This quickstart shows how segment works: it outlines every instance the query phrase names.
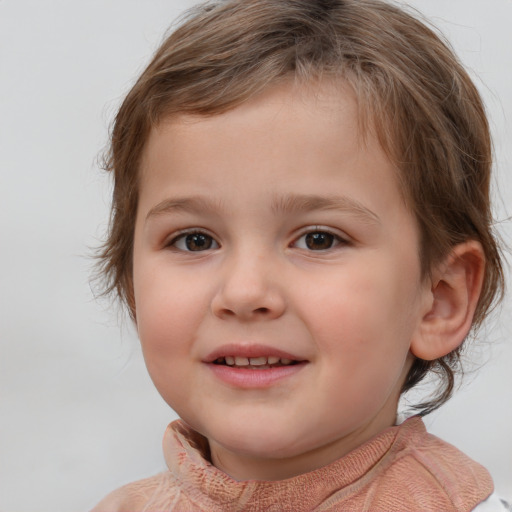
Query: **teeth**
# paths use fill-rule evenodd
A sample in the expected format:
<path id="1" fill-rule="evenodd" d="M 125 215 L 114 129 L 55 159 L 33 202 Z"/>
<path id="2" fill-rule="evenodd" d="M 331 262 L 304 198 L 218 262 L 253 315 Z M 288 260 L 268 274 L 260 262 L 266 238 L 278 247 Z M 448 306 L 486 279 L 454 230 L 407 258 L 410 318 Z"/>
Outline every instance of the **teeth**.
<path id="1" fill-rule="evenodd" d="M 257 366 L 261 366 L 267 364 L 267 358 L 265 357 L 258 357 L 256 358 L 251 358 L 249 359 L 250 365 Z"/>
<path id="2" fill-rule="evenodd" d="M 229 366 L 249 367 L 256 367 L 260 369 L 266 369 L 272 367 L 272 365 L 280 364 L 283 365 L 288 365 L 292 364 L 293 360 L 286 358 L 281 358 L 274 356 L 265 357 L 265 356 L 246 358 L 248 357 L 232 356 L 225 356 L 224 358 L 220 358 L 216 361 L 220 364 L 224 363 Z"/>

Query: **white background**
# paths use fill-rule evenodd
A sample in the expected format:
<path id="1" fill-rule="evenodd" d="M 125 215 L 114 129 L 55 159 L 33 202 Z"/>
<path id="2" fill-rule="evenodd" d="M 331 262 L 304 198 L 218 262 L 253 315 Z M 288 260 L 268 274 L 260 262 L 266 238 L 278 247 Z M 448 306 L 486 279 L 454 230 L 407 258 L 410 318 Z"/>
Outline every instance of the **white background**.
<path id="1" fill-rule="evenodd" d="M 107 140 L 107 129 L 117 105 L 160 41 L 167 26 L 193 1 L 179 0 L 0 0 L 0 512 L 63 512 L 88 510 L 106 493 L 119 485 L 154 473 L 164 468 L 160 444 L 165 427 L 175 416 L 157 394 L 145 372 L 138 344 L 128 321 L 122 321 L 114 310 L 94 300 L 89 285 L 92 263 L 90 253 L 105 231 L 109 199 L 109 183 L 96 164 L 96 157 Z M 496 215 L 503 221 L 512 203 L 512 0 L 416 0 L 411 2 L 447 34 L 459 54 L 474 75 L 489 110 L 497 150 Z M 431 431 L 448 440 L 490 469 L 500 493 L 512 501 L 512 328 L 510 295 L 497 321 L 492 321 L 472 359 L 484 367 L 466 378 L 466 385 L 448 405 L 427 420 Z M 503 237 L 510 245 L 512 236 L 510 220 L 500 226 Z"/>

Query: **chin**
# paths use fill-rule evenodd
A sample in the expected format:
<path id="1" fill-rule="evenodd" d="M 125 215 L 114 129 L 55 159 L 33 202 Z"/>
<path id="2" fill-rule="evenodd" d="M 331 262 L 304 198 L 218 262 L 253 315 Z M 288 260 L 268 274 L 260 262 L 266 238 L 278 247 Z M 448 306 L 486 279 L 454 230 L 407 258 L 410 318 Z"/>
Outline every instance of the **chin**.
<path id="1" fill-rule="evenodd" d="M 228 425 L 226 421 L 219 429 L 212 425 L 201 433 L 209 440 L 211 440 L 230 452 L 239 454 L 246 457 L 272 459 L 292 457 L 300 453 L 302 448 L 297 441 L 297 437 L 303 442 L 304 436 L 298 436 L 296 431 L 294 439 L 289 435 L 292 431 L 290 427 L 286 428 L 275 426 L 263 421 L 254 420 L 251 426 L 238 423 Z"/>

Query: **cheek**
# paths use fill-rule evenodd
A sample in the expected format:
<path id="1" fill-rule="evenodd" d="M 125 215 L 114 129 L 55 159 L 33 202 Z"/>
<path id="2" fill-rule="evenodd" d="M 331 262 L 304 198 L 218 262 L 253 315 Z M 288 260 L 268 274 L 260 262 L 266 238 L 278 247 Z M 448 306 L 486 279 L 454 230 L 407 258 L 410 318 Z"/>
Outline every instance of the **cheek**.
<path id="1" fill-rule="evenodd" d="M 330 282 L 324 289 L 317 287 L 309 294 L 308 303 L 304 305 L 305 315 L 309 318 L 310 328 L 327 357 L 340 357 L 340 354 L 351 359 L 355 365 L 356 360 L 363 360 L 367 366 L 381 361 L 385 364 L 401 364 L 403 357 L 407 353 L 417 320 L 416 273 L 405 268 L 400 271 L 392 266 L 385 266 L 386 272 L 374 265 L 362 265 L 362 269 L 355 269 L 340 276 L 336 283 Z M 397 277 L 405 273 L 405 278 Z"/>
<path id="2" fill-rule="evenodd" d="M 188 378 L 191 348 L 193 343 L 194 333 L 194 326 L 197 321 L 194 315 L 194 311 L 186 297 L 168 293 L 164 286 L 142 286 L 136 291 L 137 323 L 138 333 L 147 370 L 156 388 L 165 401 L 174 408 L 186 400 L 185 393 L 187 388 L 184 384 Z"/>
<path id="3" fill-rule="evenodd" d="M 184 282 L 174 276 L 157 270 L 147 273 L 139 272 L 134 281 L 135 301 L 138 331 L 143 350 L 149 366 L 153 357 L 164 361 L 175 358 L 185 351 L 193 340 L 193 335 L 205 311 L 205 304 L 193 283 Z"/>

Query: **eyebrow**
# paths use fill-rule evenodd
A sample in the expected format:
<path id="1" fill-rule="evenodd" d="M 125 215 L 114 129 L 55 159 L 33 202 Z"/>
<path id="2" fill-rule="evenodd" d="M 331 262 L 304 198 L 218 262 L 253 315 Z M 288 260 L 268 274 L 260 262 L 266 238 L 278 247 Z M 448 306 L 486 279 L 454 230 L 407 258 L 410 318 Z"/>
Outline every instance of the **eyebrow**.
<path id="1" fill-rule="evenodd" d="M 294 195 L 279 197 L 275 197 L 271 207 L 274 213 L 279 213 L 283 212 L 290 213 L 296 213 L 307 212 L 317 210 L 338 210 L 355 216 L 361 220 L 371 224 L 380 224 L 380 219 L 378 215 L 358 201 L 346 196 L 340 196 L 334 195 L 322 196 L 311 194 Z"/>
<path id="2" fill-rule="evenodd" d="M 216 202 L 207 197 L 195 196 L 190 197 L 174 198 L 166 199 L 159 203 L 151 209 L 146 216 L 146 222 L 152 217 L 179 212 L 188 212 L 192 213 L 197 212 L 210 212 L 212 213 L 223 209 L 222 203 Z"/>
<path id="3" fill-rule="evenodd" d="M 380 224 L 380 218 L 376 213 L 366 207 L 358 201 L 348 197 L 335 195 L 323 196 L 311 194 L 292 194 L 294 195 L 276 196 L 271 200 L 271 210 L 275 215 L 284 213 L 289 214 L 304 213 L 317 210 L 337 210 L 353 215 L 368 224 Z M 151 208 L 146 217 L 146 222 L 153 217 L 168 214 L 183 212 L 191 213 L 204 212 L 212 214 L 224 210 L 224 204 L 207 197 L 199 196 L 189 196 L 191 197 L 172 198 L 166 199 Z"/>

